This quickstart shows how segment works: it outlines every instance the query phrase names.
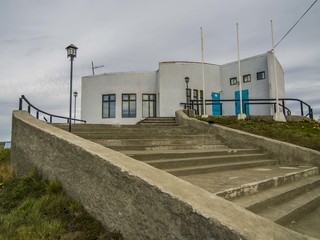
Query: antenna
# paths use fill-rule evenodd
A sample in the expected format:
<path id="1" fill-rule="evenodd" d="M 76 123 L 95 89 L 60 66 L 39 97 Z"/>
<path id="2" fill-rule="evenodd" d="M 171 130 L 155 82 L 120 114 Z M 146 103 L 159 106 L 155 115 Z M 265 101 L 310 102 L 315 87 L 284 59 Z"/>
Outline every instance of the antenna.
<path id="1" fill-rule="evenodd" d="M 91 63 L 92 63 L 92 74 L 95 75 L 94 70 L 95 69 L 104 67 L 104 65 L 94 66 L 93 60 Z"/>

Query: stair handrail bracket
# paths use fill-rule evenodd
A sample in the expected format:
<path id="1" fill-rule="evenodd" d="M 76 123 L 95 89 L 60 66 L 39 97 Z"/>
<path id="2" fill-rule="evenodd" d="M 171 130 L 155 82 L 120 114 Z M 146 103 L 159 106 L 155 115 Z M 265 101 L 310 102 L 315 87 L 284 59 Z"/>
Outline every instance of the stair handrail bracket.
<path id="1" fill-rule="evenodd" d="M 39 119 L 40 113 L 44 115 L 43 117 L 44 121 L 51 123 L 53 123 L 53 118 L 56 118 L 66 120 L 67 123 L 69 123 L 69 117 L 66 117 L 53 114 L 47 112 L 40 109 L 32 104 L 25 96 L 26 95 L 21 95 L 21 97 L 19 99 L 19 109 L 20 111 L 24 110 L 24 101 L 27 105 L 27 109 L 28 113 L 32 115 L 32 110 L 33 108 L 36 112 L 36 118 Z M 81 119 L 71 118 L 71 121 L 82 123 L 86 123 L 86 121 Z M 45 117 L 49 117 L 49 120 Z"/>

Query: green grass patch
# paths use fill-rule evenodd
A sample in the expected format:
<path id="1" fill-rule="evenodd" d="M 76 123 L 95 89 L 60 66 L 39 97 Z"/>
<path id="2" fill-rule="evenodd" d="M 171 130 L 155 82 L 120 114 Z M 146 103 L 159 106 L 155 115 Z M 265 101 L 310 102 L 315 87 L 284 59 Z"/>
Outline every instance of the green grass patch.
<path id="1" fill-rule="evenodd" d="M 196 117 L 198 119 L 203 121 L 207 121 L 214 124 L 218 124 L 250 133 L 259 135 L 294 144 L 320 151 L 320 126 L 318 122 L 314 120 L 306 119 L 301 121 L 281 122 L 276 122 L 270 119 L 266 118 L 251 118 L 249 117 L 245 120 L 239 120 L 235 117 L 217 117 L 211 116 L 207 118 Z"/>
<path id="2" fill-rule="evenodd" d="M 58 181 L 54 180 L 47 181 L 42 179 L 35 171 L 27 176 L 20 178 L 12 178 L 8 180 L 0 180 L 0 239 L 16 240 L 25 239 L 44 239 L 48 240 L 55 239 L 122 239 L 121 234 L 108 232 L 101 224 L 100 222 L 92 218 L 84 209 L 80 204 L 67 197 Z M 9 155 L 0 149 L 0 165 L 9 165 Z"/>

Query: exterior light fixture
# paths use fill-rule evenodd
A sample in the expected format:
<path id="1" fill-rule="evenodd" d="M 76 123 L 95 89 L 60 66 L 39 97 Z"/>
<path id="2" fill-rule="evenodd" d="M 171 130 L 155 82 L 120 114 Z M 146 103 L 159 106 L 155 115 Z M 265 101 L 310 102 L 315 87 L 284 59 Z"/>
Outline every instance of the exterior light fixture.
<path id="1" fill-rule="evenodd" d="M 76 120 L 75 121 L 76 117 L 76 99 L 78 95 L 78 92 L 74 91 L 76 92 L 73 92 L 74 100 L 74 124 Z"/>
<path id="2" fill-rule="evenodd" d="M 67 57 L 70 58 L 71 65 L 70 72 L 70 94 L 69 111 L 69 122 L 68 120 L 69 126 L 69 132 L 71 132 L 71 128 L 72 110 L 72 85 L 73 63 L 75 56 L 76 58 L 77 50 L 78 48 L 72 44 L 67 47 L 66 46 L 67 53 Z"/>

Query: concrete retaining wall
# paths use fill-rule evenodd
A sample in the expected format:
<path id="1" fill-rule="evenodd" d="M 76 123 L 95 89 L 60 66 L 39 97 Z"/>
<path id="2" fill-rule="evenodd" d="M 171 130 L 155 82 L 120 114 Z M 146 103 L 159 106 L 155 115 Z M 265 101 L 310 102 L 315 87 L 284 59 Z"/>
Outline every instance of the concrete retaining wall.
<path id="1" fill-rule="evenodd" d="M 13 116 L 12 131 L 12 165 L 20 176 L 35 168 L 47 178 L 56 178 L 61 182 L 65 191 L 73 198 L 80 201 L 89 212 L 111 230 L 119 230 L 126 239 L 293 239 L 306 239 L 308 238 L 266 220 L 227 201 L 167 173 L 114 151 L 37 120 L 24 111 L 14 111 Z"/>
<path id="2" fill-rule="evenodd" d="M 264 137 L 256 135 L 214 124 L 209 124 L 205 122 L 198 120 L 194 118 L 189 118 L 182 110 L 176 111 L 176 120 L 179 124 L 197 129 L 204 131 L 213 132 L 219 136 L 223 141 L 231 147 L 238 147 L 249 148 L 256 147 L 261 149 L 266 152 L 270 153 L 271 157 L 278 160 L 282 163 L 295 165 L 296 164 L 307 164 L 320 167 L 320 152 L 314 150 L 288 143 L 279 141 Z"/>

